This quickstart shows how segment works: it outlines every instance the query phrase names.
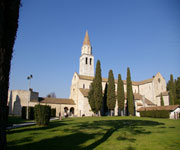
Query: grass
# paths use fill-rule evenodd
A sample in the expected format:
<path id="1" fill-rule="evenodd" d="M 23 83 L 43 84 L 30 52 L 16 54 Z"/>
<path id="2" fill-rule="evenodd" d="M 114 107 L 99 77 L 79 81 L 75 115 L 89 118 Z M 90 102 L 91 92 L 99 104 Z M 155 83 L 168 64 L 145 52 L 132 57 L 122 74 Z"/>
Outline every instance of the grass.
<path id="1" fill-rule="evenodd" d="M 57 120 L 50 123 L 48 127 L 32 126 L 9 130 L 7 133 L 8 149 L 11 150 L 40 150 L 38 149 L 47 150 L 54 150 L 58 149 L 65 150 L 80 150 L 78 149 L 91 150 L 93 149 L 98 150 L 165 150 L 180 150 L 180 120 L 158 119 L 147 118 L 127 117 L 85 117 L 83 118 L 71 118 L 65 119 L 61 121 Z"/>
<path id="2" fill-rule="evenodd" d="M 8 116 L 8 124 L 10 125 L 15 124 L 19 124 L 27 122 L 31 122 L 34 120 L 27 120 L 20 118 L 22 117 L 16 116 Z"/>

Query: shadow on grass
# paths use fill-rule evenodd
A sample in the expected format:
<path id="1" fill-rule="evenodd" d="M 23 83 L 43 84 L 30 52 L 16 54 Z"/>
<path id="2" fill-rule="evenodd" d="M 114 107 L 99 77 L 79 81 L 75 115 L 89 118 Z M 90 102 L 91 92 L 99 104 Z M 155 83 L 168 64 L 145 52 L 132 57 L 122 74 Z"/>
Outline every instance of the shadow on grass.
<path id="1" fill-rule="evenodd" d="M 8 149 L 16 150 L 17 149 L 29 150 L 33 149 L 34 150 L 38 149 L 37 150 L 41 149 L 46 150 L 66 149 L 71 150 L 71 149 L 76 150 L 84 149 L 87 150 L 91 150 L 95 148 L 108 139 L 115 132 L 120 129 L 124 129 L 123 130 L 131 133 L 136 135 L 141 134 L 150 134 L 152 133 L 140 127 L 145 126 L 152 126 L 164 125 L 163 123 L 155 122 L 156 121 L 142 120 L 98 120 L 100 121 L 86 122 L 71 122 L 73 123 L 73 127 L 71 126 L 68 130 L 68 122 L 67 125 L 67 129 L 63 131 L 71 134 L 63 136 L 56 136 L 50 139 L 45 139 L 46 137 L 40 141 L 38 142 L 25 143 L 23 145 L 22 141 L 14 141 L 13 143 L 9 143 L 8 145 Z M 57 122 L 53 122 L 47 127 L 37 128 L 33 130 L 42 130 L 51 129 L 57 126 L 66 125 L 66 121 L 62 122 L 61 121 Z M 128 138 L 124 136 L 119 136 L 116 140 L 123 141 L 134 142 L 137 140 L 134 138 Z M 94 139 L 99 136 L 101 136 L 101 138 L 92 143 L 87 146 L 86 147 L 81 145 L 90 140 Z M 33 129 L 34 128 L 30 129 L 27 128 L 22 131 L 18 132 L 32 131 Z M 135 150 L 135 148 L 130 146 L 126 148 L 128 149 L 126 150 Z M 100 132 L 95 129 L 101 129 Z M 20 144 L 22 145 L 17 145 Z"/>
<path id="2" fill-rule="evenodd" d="M 37 131 L 51 129 L 61 126 L 67 125 L 67 124 L 63 122 L 65 121 L 59 121 L 61 122 L 57 121 L 53 121 L 55 122 L 50 122 L 48 126 L 44 126 L 40 127 L 35 125 L 25 127 L 16 129 L 7 130 L 7 134 L 11 134 L 24 132 L 31 131 Z M 56 131 L 55 129 L 54 131 Z"/>

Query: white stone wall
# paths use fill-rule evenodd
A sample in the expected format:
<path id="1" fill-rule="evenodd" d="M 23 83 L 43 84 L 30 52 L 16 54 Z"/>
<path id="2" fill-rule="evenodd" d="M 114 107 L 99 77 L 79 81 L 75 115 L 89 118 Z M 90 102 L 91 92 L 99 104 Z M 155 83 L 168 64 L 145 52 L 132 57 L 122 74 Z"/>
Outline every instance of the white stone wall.
<path id="1" fill-rule="evenodd" d="M 170 112 L 170 119 L 175 119 L 175 115 L 176 117 L 180 112 L 180 108 L 175 109 L 174 111 Z"/>
<path id="2" fill-rule="evenodd" d="M 139 85 L 139 92 L 142 96 L 143 95 L 148 99 L 153 102 L 154 101 L 153 92 L 152 88 L 153 90 L 152 83 L 151 81 L 150 83 Z"/>
<path id="3" fill-rule="evenodd" d="M 157 103 L 158 102 L 156 98 L 158 98 L 156 96 L 165 91 L 166 91 L 166 82 L 162 75 L 159 73 L 157 73 L 153 80 L 152 85 L 153 83 L 153 94 L 152 95 L 154 96 L 153 100 L 155 101 L 153 101 L 156 105 Z"/>
<path id="4" fill-rule="evenodd" d="M 169 96 L 163 96 L 164 106 L 168 106 L 169 104 Z M 157 106 L 161 106 L 160 96 L 159 95 L 156 99 L 157 103 Z"/>

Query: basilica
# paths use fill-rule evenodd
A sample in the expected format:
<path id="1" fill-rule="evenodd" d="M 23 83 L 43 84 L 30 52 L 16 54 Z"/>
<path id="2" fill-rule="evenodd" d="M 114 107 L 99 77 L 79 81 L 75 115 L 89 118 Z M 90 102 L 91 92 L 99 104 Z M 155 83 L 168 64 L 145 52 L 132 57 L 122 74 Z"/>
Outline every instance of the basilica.
<path id="1" fill-rule="evenodd" d="M 24 90 L 9 90 L 8 101 L 9 110 L 9 114 L 21 115 L 21 111 L 23 106 L 28 106 L 33 107 L 37 104 L 48 105 L 56 109 L 56 117 L 61 113 L 67 112 L 71 116 L 92 116 L 93 114 L 90 107 L 87 96 L 88 96 L 89 89 L 94 77 L 94 57 L 92 53 L 92 48 L 88 34 L 87 30 L 85 36 L 81 50 L 81 55 L 79 61 L 79 73 L 75 72 L 72 78 L 72 83 L 70 89 L 70 94 L 69 98 L 65 99 L 62 98 L 40 97 L 38 92 L 34 92 L 32 89 L 28 91 Z M 139 116 L 139 112 L 137 110 L 143 107 L 149 107 L 160 106 L 160 97 L 162 92 L 165 107 L 169 105 L 169 98 L 168 93 L 166 90 L 166 82 L 163 76 L 159 72 L 151 78 L 145 80 L 139 81 L 132 81 L 132 87 L 134 96 L 136 116 Z M 102 78 L 102 88 L 104 91 L 105 85 L 109 80 L 106 78 Z M 117 101 L 114 112 L 115 115 L 118 115 Z M 124 79 L 124 89 L 126 94 L 126 82 Z M 115 89 L 117 92 L 117 80 L 115 80 Z M 126 99 L 125 104 L 126 106 Z"/>

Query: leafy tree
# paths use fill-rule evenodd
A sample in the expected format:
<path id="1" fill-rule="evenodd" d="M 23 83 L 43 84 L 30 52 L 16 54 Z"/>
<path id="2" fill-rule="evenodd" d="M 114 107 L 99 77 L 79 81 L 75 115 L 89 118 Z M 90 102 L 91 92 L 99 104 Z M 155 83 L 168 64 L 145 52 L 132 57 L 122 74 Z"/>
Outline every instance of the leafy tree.
<path id="1" fill-rule="evenodd" d="M 126 80 L 127 84 L 127 96 L 128 110 L 128 115 L 130 115 L 134 116 L 135 115 L 135 111 L 134 107 L 135 109 L 133 94 L 132 85 L 130 71 L 129 66 L 127 69 L 127 80 L 126 78 L 127 82 Z"/>
<path id="2" fill-rule="evenodd" d="M 98 113 L 99 116 L 100 114 L 100 110 L 102 106 L 102 83 L 101 70 L 100 61 L 98 60 L 96 64 L 96 69 L 95 76 L 93 84 L 94 92 L 95 108 L 97 113 Z"/>
<path id="3" fill-rule="evenodd" d="M 112 110 L 114 110 L 116 101 L 115 92 L 115 88 L 114 77 L 112 69 L 111 71 L 110 69 L 108 79 L 108 83 L 107 98 L 107 105 L 110 112 L 111 117 L 112 115 Z"/>
<path id="4" fill-rule="evenodd" d="M 20 5 L 20 0 L 0 0 L 0 148 L 1 150 L 5 150 L 6 148 L 6 132 L 5 132 L 7 116 L 6 113 L 6 109 L 8 93 L 9 83 L 9 79 L 11 63 L 12 56 L 14 43 L 15 42 L 16 34 L 18 26 L 19 11 Z"/>
<path id="5" fill-rule="evenodd" d="M 107 102 L 107 92 L 108 84 L 106 83 L 104 91 L 103 100 L 102 109 L 101 113 L 102 111 L 102 116 L 105 116 L 108 111 Z"/>
<path id="6" fill-rule="evenodd" d="M 176 100 L 175 104 L 179 104 L 180 106 L 180 77 L 177 78 L 176 87 Z"/>
<path id="7" fill-rule="evenodd" d="M 164 102 L 163 97 L 161 92 L 160 103 L 161 101 L 161 106 L 164 106 Z"/>
<path id="8" fill-rule="evenodd" d="M 91 83 L 90 89 L 88 93 L 88 99 L 91 109 L 94 113 L 96 112 L 95 105 L 94 94 L 94 90 L 93 83 Z"/>
<path id="9" fill-rule="evenodd" d="M 118 81 L 117 92 L 118 108 L 120 109 L 120 115 L 121 113 L 122 111 L 123 113 L 124 107 L 125 96 L 124 93 L 124 86 L 122 78 L 121 80 L 121 76 L 119 73 L 118 77 Z"/>

